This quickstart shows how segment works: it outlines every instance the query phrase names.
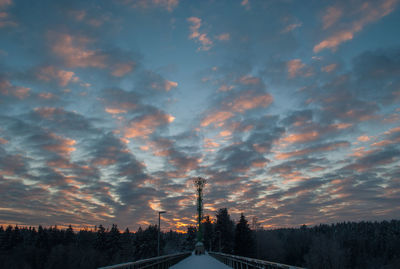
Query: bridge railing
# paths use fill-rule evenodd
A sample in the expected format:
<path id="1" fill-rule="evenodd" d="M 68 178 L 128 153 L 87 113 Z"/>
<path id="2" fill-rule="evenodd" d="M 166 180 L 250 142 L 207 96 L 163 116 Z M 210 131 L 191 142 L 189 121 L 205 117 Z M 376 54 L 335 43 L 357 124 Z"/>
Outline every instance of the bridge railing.
<path id="1" fill-rule="evenodd" d="M 208 252 L 209 254 L 210 255 L 223 263 L 233 268 L 238 269 L 251 269 L 255 268 L 272 269 L 306 269 L 300 267 L 292 266 L 284 264 L 276 263 L 262 260 L 249 258 L 240 256 L 233 255 L 217 252 Z"/>
<path id="2" fill-rule="evenodd" d="M 140 260 L 135 262 L 131 262 L 114 265 L 98 268 L 99 269 L 126 269 L 149 268 L 165 269 L 179 262 L 187 257 L 191 255 L 191 252 L 183 252 L 185 253 L 180 253 L 162 256 L 146 259 Z"/>

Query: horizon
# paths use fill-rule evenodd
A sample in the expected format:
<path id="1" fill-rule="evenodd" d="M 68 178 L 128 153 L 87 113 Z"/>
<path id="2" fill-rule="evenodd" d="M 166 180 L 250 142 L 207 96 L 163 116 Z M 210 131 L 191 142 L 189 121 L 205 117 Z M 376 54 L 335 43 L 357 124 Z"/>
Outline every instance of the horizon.
<path id="1" fill-rule="evenodd" d="M 259 230 L 267 231 L 283 229 L 301 229 L 304 225 L 307 228 L 312 228 L 324 225 L 330 226 L 345 223 L 357 223 L 357 224 L 365 222 L 366 223 L 380 223 L 385 222 L 400 221 L 397 219 L 391 219 L 376 221 L 347 221 L 332 223 L 323 223 L 315 224 L 310 226 L 303 224 L 297 227 L 281 227 L 265 228 L 261 226 L 254 230 L 251 221 L 247 219 L 250 230 L 255 231 L 261 231 Z M 69 228 L 69 226 L 73 229 L 73 232 L 86 231 L 95 232 L 101 224 L 97 225 L 82 227 L 78 227 L 70 225 L 46 225 L 29 226 L 16 224 L 17 225 L 6 224 L 8 225 L 0 224 L 0 226 L 5 230 L 8 226 L 13 228 L 17 227 L 20 229 L 38 228 L 40 226 L 45 229 L 55 228 L 61 230 L 65 230 Z M 157 226 L 157 224 L 151 224 L 147 226 L 139 226 L 137 230 L 132 230 L 127 227 L 121 227 L 114 223 L 110 226 L 106 226 L 102 225 L 107 232 L 111 229 L 112 225 L 116 225 L 120 233 L 124 233 L 128 229 L 130 233 L 137 233 L 140 227 L 143 230 L 151 226 Z M 183 230 L 163 229 L 161 224 L 161 228 L 160 232 L 167 233 L 171 231 L 182 234 L 187 234 L 187 230 Z M 235 226 L 238 222 L 238 220 L 232 219 Z M 212 218 L 211 223 L 215 224 L 216 223 Z M 196 225 L 189 226 L 197 229 Z"/>
<path id="2" fill-rule="evenodd" d="M 400 37 L 398 33 L 400 13 L 399 0 L 355 1 L 340 0 L 299 2 L 295 1 L 222 0 L 218 1 L 147 0 L 51 1 L 0 0 L 0 169 L 0 225 L 26 224 L 32 226 L 48 223 L 59 226 L 67 223 L 77 227 L 118 224 L 133 231 L 158 222 L 158 211 L 168 211 L 160 217 L 162 230 L 186 230 L 187 226 L 196 224 L 196 200 L 192 177 L 201 176 L 208 180 L 204 192 L 204 215 L 214 216 L 218 208 L 228 208 L 231 218 L 238 220 L 242 211 L 250 222 L 255 216 L 264 229 L 307 226 L 341 222 L 380 221 L 400 218 Z"/>

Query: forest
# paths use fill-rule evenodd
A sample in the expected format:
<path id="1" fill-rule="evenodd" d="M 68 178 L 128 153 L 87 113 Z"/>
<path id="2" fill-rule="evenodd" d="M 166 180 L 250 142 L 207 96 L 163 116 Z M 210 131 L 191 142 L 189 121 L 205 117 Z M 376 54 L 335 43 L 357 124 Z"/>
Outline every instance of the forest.
<path id="1" fill-rule="evenodd" d="M 216 251 L 309 268 L 383 268 L 388 269 L 400 268 L 400 221 L 396 220 L 377 222 L 345 222 L 328 225 L 322 224 L 311 227 L 303 226 L 296 228 L 287 228 L 266 230 L 259 227 L 254 220 L 251 226 L 243 213 L 238 221 L 231 219 L 227 209 L 223 208 L 217 211 L 215 217 L 206 216 L 203 222 L 204 243 L 207 250 Z M 66 229 L 60 229 L 55 226 L 51 227 L 20 227 L 16 226 L 0 227 L 0 268 L 17 268 L 30 269 L 53 268 L 65 269 L 70 268 L 97 268 L 103 266 L 153 257 L 157 255 L 157 236 L 158 228 L 155 224 L 131 233 L 128 228 L 122 231 L 115 224 L 108 228 L 100 225 L 94 229 L 83 229 L 75 232 L 71 226 Z M 196 227 L 188 225 L 186 233 L 178 233 L 174 231 L 162 232 L 161 237 L 161 255 L 193 250 L 196 237 Z"/>

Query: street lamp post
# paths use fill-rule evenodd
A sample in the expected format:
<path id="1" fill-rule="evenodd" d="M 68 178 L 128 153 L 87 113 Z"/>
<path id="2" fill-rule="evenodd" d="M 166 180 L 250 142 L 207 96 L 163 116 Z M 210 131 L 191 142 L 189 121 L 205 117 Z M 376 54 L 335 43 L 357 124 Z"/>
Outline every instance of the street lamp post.
<path id="1" fill-rule="evenodd" d="M 158 214 L 158 241 L 157 256 L 160 256 L 160 215 L 164 213 L 166 213 L 166 211 L 159 211 Z"/>

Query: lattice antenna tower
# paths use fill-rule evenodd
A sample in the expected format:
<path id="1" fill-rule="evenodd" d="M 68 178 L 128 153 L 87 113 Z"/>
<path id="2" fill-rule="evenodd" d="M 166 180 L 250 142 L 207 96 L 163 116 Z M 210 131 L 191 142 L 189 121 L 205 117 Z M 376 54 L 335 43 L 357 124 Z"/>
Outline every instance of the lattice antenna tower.
<path id="1" fill-rule="evenodd" d="M 197 177 L 193 179 L 194 184 L 196 188 L 197 196 L 197 210 L 198 216 L 197 220 L 198 223 L 197 241 L 202 243 L 203 239 L 202 227 L 203 211 L 203 190 L 207 182 L 205 178 L 199 177 Z"/>

